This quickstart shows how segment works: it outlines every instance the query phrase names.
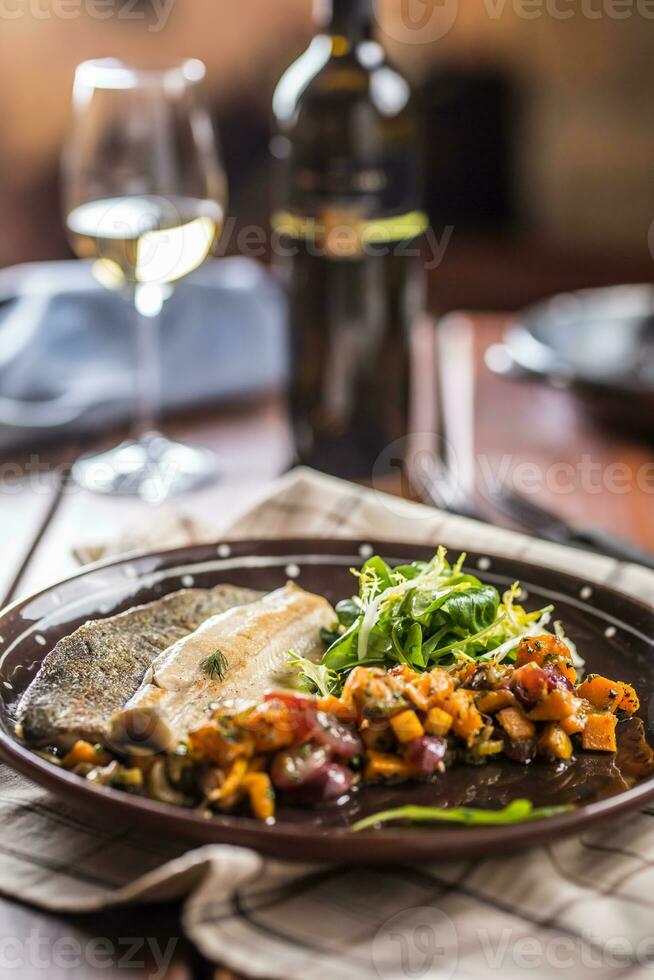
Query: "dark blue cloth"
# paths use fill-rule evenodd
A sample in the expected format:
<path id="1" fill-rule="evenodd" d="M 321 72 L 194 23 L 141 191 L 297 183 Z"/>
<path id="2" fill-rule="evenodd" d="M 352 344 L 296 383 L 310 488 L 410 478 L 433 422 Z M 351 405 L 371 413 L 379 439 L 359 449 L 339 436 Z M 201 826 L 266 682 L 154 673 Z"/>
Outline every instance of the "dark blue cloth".
<path id="1" fill-rule="evenodd" d="M 98 431 L 130 418 L 134 391 L 134 332 L 129 310 L 122 297 L 99 286 L 92 277 L 89 263 L 72 261 L 20 266 L 0 271 L 0 450 L 44 441 L 54 437 Z M 163 308 L 161 330 L 162 401 L 166 411 L 256 394 L 285 384 L 288 371 L 285 297 L 278 283 L 266 268 L 250 259 L 232 258 L 209 262 L 177 286 Z"/>

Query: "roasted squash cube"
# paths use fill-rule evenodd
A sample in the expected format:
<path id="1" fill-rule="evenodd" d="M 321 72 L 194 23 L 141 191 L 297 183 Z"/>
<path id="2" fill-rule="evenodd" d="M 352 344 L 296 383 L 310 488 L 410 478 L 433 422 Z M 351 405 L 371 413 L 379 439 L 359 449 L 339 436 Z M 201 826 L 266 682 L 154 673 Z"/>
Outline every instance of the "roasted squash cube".
<path id="1" fill-rule="evenodd" d="M 631 685 L 621 682 L 621 684 L 623 691 L 623 695 L 619 705 L 619 711 L 623 712 L 629 716 L 634 714 L 640 707 L 640 702 L 635 690 Z"/>
<path id="2" fill-rule="evenodd" d="M 411 767 L 402 759 L 394 755 L 373 751 L 369 751 L 367 755 L 367 762 L 364 772 L 364 781 L 369 782 L 375 782 L 387 780 L 399 781 L 410 779 L 413 773 Z"/>
<path id="3" fill-rule="evenodd" d="M 410 710 L 406 710 L 390 718 L 390 723 L 397 739 L 401 743 L 407 743 L 423 735 L 425 730 L 415 711 Z"/>
<path id="4" fill-rule="evenodd" d="M 535 663 L 539 666 L 550 664 L 557 667 L 568 680 L 574 684 L 577 678 L 577 674 L 572 661 L 571 653 L 564 641 L 558 637 L 547 634 L 539 636 L 523 638 L 518 647 L 516 655 L 516 666 L 519 667 L 531 662 Z"/>
<path id="5" fill-rule="evenodd" d="M 563 730 L 562 726 L 555 722 L 551 722 L 546 725 L 541 736 L 538 741 L 538 748 L 541 753 L 555 759 L 566 760 L 571 758 L 573 750 L 572 744 L 568 734 Z"/>
<path id="6" fill-rule="evenodd" d="M 559 722 L 561 729 L 568 735 L 577 734 L 583 732 L 586 724 L 587 716 L 585 713 L 577 712 L 577 713 L 570 715 Z"/>
<path id="7" fill-rule="evenodd" d="M 587 700 L 596 708 L 601 711 L 608 710 L 615 713 L 619 707 L 625 692 L 623 684 L 600 675 L 592 675 L 583 681 L 577 688 L 576 692 L 578 696 Z"/>
<path id="8" fill-rule="evenodd" d="M 559 689 L 555 689 L 545 696 L 536 707 L 529 712 L 529 718 L 534 721 L 559 721 L 568 716 L 574 713 L 575 707 L 572 696 L 569 692 Z"/>
<path id="9" fill-rule="evenodd" d="M 452 726 L 453 720 L 452 716 L 444 710 L 438 707 L 432 707 L 427 713 L 424 725 L 426 732 L 431 735 L 446 736 Z"/>
<path id="10" fill-rule="evenodd" d="M 485 714 L 493 714 L 501 709 L 509 707 L 515 704 L 515 697 L 511 691 L 507 689 L 500 689 L 498 690 L 483 692 L 476 702 L 478 710 Z"/>
<path id="11" fill-rule="evenodd" d="M 437 667 L 428 672 L 421 675 L 406 685 L 405 691 L 406 695 L 420 711 L 426 711 L 440 699 L 454 690 L 454 682 L 450 674 L 443 669 Z"/>
<path id="12" fill-rule="evenodd" d="M 531 720 L 525 716 L 523 712 L 519 709 L 515 707 L 507 707 L 498 712 L 497 717 L 502 727 L 512 741 L 532 738 L 535 734 L 535 726 Z"/>
<path id="13" fill-rule="evenodd" d="M 609 712 L 588 715 L 582 737 L 582 746 L 584 750 L 616 752 L 616 740 L 615 731 L 617 723 L 617 718 Z"/>
<path id="14" fill-rule="evenodd" d="M 458 689 L 442 699 L 441 707 L 452 716 L 452 731 L 470 745 L 483 726 L 483 719 L 472 700 L 474 692 Z"/>

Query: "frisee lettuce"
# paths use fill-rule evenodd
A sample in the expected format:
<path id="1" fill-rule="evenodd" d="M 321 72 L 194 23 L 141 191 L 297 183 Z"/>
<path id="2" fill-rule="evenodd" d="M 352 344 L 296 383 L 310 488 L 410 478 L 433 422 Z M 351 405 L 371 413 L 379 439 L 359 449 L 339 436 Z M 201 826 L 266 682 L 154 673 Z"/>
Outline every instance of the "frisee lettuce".
<path id="1" fill-rule="evenodd" d="M 337 675 L 324 665 L 315 663 L 301 656 L 293 651 L 289 651 L 287 656 L 288 666 L 299 673 L 300 687 L 310 693 L 316 693 L 323 697 L 327 697 L 337 680 Z"/>

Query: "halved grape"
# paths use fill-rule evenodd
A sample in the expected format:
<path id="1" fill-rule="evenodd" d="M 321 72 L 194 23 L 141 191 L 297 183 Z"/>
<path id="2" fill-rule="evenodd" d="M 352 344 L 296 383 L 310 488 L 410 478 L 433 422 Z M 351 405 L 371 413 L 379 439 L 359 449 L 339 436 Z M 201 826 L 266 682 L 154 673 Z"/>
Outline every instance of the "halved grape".
<path id="1" fill-rule="evenodd" d="M 444 739 L 438 736 L 422 736 L 414 739 L 406 745 L 403 755 L 406 762 L 420 773 L 428 775 L 437 771 L 445 756 L 447 747 Z"/>
<path id="2" fill-rule="evenodd" d="M 511 740 L 505 737 L 503 751 L 504 755 L 516 763 L 524 764 L 533 759 L 536 754 L 536 743 L 534 739 L 525 739 Z"/>
<path id="3" fill-rule="evenodd" d="M 340 723 L 335 716 L 318 710 L 315 717 L 315 724 L 311 733 L 312 739 L 329 749 L 335 755 L 344 759 L 351 759 L 363 752 L 364 748 L 362 741 L 357 735 L 344 725 Z"/>
<path id="4" fill-rule="evenodd" d="M 315 779 L 304 785 L 287 793 L 285 798 L 290 802 L 301 805 L 316 805 L 335 800 L 346 794 L 351 787 L 355 774 L 345 766 L 333 762 L 326 765 Z"/>
<path id="5" fill-rule="evenodd" d="M 279 752 L 275 757 L 272 763 L 270 773 L 273 784 L 276 788 L 285 790 L 303 786 L 315 779 L 321 774 L 330 759 L 330 751 L 324 746 L 306 743 L 298 747 Z"/>

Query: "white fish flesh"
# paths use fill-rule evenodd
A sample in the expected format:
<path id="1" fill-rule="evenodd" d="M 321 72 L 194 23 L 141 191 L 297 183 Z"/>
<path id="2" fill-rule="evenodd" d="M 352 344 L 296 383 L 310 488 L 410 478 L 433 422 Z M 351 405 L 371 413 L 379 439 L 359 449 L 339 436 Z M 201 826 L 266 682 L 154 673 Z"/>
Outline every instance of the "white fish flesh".
<path id="1" fill-rule="evenodd" d="M 183 638 L 154 660 L 142 686 L 113 719 L 112 738 L 118 745 L 147 750 L 173 750 L 189 731 L 201 724 L 211 703 L 227 699 L 257 699 L 274 684 L 284 668 L 289 650 L 316 661 L 324 650 L 319 637 L 321 628 L 332 628 L 336 620 L 335 612 L 327 600 L 290 583 L 258 600 L 212 617 L 193 633 Z M 209 665 L 216 656 L 220 658 L 220 670 L 212 672 Z"/>

